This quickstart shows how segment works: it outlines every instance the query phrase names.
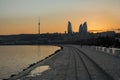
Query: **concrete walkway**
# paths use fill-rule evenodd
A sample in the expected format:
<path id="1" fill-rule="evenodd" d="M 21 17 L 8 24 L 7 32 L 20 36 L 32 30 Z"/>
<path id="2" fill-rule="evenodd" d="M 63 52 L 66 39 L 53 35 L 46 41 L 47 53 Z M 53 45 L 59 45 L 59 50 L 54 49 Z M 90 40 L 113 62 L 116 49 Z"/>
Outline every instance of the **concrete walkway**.
<path id="1" fill-rule="evenodd" d="M 83 47 L 75 45 L 62 45 L 63 49 L 58 52 L 55 54 L 40 62 L 39 62 L 31 67 L 22 72 L 17 75 L 10 78 L 8 79 L 11 80 L 45 80 L 120 80 L 120 58 L 110 55 L 105 53 L 92 50 L 88 48 Z M 28 76 L 32 70 L 33 70 L 37 67 L 42 66 L 46 66 L 46 65 L 50 67 L 51 68 L 43 72 L 39 75 L 33 76 Z"/>

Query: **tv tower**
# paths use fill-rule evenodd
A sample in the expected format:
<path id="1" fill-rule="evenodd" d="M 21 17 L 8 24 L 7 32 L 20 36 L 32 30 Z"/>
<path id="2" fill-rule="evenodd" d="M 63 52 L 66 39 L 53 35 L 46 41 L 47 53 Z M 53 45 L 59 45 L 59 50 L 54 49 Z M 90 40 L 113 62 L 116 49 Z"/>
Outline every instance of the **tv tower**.
<path id="1" fill-rule="evenodd" d="M 38 34 L 40 34 L 40 19 L 39 17 L 38 24 Z"/>

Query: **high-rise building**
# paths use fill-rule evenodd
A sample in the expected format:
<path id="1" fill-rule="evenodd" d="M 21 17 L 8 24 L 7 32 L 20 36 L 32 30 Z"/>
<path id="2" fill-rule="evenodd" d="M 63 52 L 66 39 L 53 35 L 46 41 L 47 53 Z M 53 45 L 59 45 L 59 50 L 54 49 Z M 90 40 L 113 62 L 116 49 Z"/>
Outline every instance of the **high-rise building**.
<path id="1" fill-rule="evenodd" d="M 86 35 L 87 33 L 87 22 L 82 23 L 84 24 L 80 24 L 79 29 L 79 33 L 82 35 Z"/>
<path id="2" fill-rule="evenodd" d="M 83 27 L 83 33 L 85 33 L 86 35 L 87 31 L 87 22 L 84 22 Z"/>
<path id="3" fill-rule="evenodd" d="M 83 29 L 82 23 L 81 25 L 80 23 L 79 29 L 79 33 L 82 33 Z"/>
<path id="4" fill-rule="evenodd" d="M 72 26 L 70 21 L 68 21 L 68 34 L 72 34 Z"/>

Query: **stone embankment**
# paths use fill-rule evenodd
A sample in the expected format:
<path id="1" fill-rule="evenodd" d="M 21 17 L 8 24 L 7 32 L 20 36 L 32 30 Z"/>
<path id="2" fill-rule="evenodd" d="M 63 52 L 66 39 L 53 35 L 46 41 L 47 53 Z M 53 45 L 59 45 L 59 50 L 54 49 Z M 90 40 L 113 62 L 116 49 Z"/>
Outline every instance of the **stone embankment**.
<path id="1" fill-rule="evenodd" d="M 117 56 L 119 57 L 120 55 L 120 49 L 118 48 L 110 48 L 97 46 L 84 46 L 84 47 L 93 49 L 94 50 L 103 52 L 108 53 L 112 55 Z"/>
<path id="2" fill-rule="evenodd" d="M 26 69 L 22 72 L 17 75 L 16 75 L 12 77 L 8 79 L 10 80 L 120 80 L 120 58 L 109 54 L 106 54 L 106 52 L 99 51 L 94 49 L 93 47 L 91 48 L 87 46 L 69 45 L 62 45 L 63 49 L 62 49 L 56 53 L 50 56 L 42 61 L 39 62 L 33 65 Z M 31 72 L 36 68 L 41 66 L 49 66 L 49 69 L 46 70 L 42 72 L 38 75 L 30 76 Z"/>

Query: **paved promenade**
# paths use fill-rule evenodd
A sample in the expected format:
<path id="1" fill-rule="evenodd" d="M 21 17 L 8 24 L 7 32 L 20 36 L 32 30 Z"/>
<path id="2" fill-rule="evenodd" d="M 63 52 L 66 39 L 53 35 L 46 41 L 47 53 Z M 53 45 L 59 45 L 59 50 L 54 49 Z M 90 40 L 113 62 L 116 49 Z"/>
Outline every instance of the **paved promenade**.
<path id="1" fill-rule="evenodd" d="M 10 78 L 8 79 L 11 80 L 45 80 L 120 80 L 120 58 L 118 57 L 113 56 L 103 52 L 92 50 L 88 48 L 80 46 L 74 45 L 62 45 L 63 49 L 61 50 L 55 54 L 40 62 L 39 62 L 31 67 L 25 70 L 17 75 Z M 31 72 L 31 71 L 40 66 L 49 66 L 49 69 L 43 72 L 39 75 L 33 76 L 29 76 Z"/>

